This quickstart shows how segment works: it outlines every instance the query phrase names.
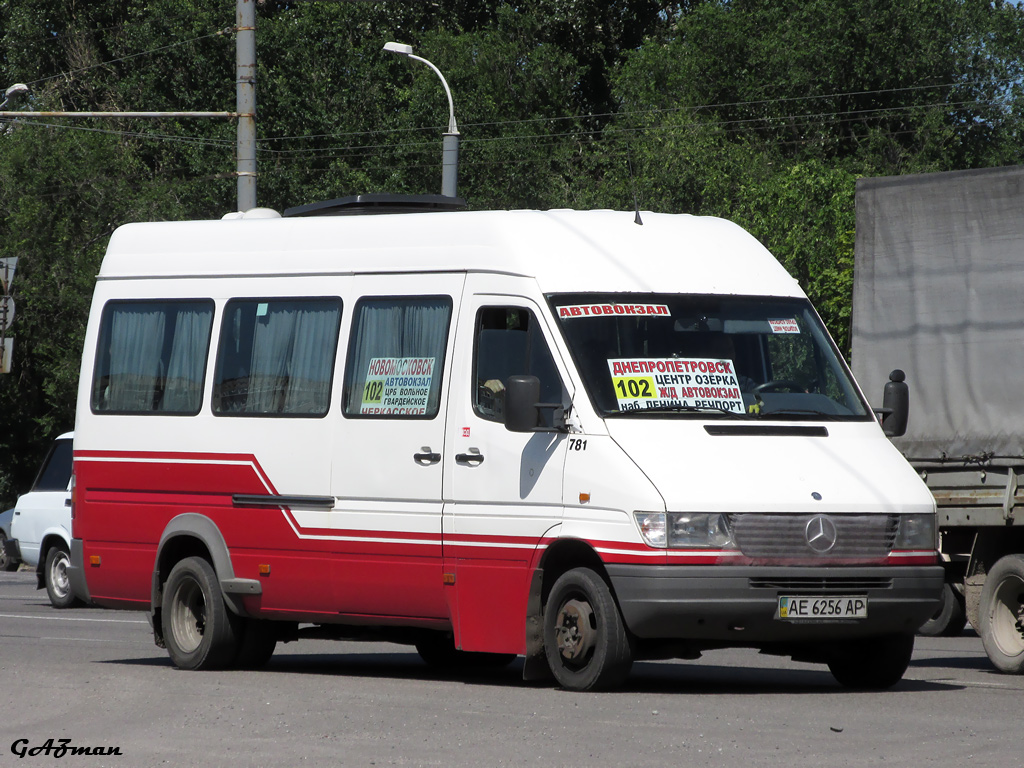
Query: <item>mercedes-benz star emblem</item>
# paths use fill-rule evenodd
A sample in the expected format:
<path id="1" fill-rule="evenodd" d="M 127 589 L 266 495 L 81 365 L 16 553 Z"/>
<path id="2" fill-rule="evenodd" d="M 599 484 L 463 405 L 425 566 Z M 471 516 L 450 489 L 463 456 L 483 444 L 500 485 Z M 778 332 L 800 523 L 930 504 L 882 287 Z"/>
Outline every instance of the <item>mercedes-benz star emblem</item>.
<path id="1" fill-rule="evenodd" d="M 829 552 L 835 546 L 837 538 L 837 531 L 834 523 L 826 516 L 819 515 L 810 519 L 805 528 L 805 537 L 810 548 L 816 552 L 822 554 Z"/>

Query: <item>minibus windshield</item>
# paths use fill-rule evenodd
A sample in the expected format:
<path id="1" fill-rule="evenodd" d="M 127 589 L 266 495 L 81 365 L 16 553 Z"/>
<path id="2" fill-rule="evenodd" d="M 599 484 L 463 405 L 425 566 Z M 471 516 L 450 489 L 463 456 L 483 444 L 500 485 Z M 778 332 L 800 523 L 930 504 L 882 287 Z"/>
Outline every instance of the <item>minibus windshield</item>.
<path id="1" fill-rule="evenodd" d="M 872 418 L 845 365 L 808 300 L 796 298 L 665 294 L 585 294 L 552 294 L 547 296 L 594 406 L 603 416 L 636 417 L 698 416 L 742 420 L 866 420 Z"/>

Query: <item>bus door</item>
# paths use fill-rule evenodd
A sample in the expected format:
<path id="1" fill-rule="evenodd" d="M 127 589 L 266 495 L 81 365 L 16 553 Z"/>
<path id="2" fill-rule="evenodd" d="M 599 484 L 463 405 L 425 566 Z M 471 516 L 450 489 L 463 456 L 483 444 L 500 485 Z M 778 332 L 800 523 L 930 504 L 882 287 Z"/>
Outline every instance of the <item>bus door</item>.
<path id="1" fill-rule="evenodd" d="M 441 574 L 441 496 L 448 381 L 463 275 L 428 274 L 412 276 L 356 276 L 342 386 L 341 415 L 337 422 L 332 471 L 332 491 L 336 500 L 331 527 L 338 554 L 334 571 L 339 613 L 402 618 L 448 619 Z"/>
<path id="2" fill-rule="evenodd" d="M 567 445 L 566 434 L 552 432 L 514 433 L 504 427 L 504 382 L 513 374 L 533 374 L 541 380 L 541 402 L 571 403 L 544 318 L 544 308 L 524 296 L 508 295 L 510 279 L 506 276 L 470 275 L 459 321 L 459 345 L 455 352 L 445 464 L 445 574 L 451 584 L 448 595 L 456 618 L 456 643 L 462 650 L 519 653 L 524 651 L 526 603 L 534 559 L 543 538 L 562 519 L 562 477 Z"/>

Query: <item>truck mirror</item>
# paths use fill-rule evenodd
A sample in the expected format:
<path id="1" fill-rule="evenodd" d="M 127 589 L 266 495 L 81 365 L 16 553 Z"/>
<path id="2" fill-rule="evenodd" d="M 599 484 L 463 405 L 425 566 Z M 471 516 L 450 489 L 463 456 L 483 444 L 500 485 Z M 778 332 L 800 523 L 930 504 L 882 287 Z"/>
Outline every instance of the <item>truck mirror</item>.
<path id="1" fill-rule="evenodd" d="M 538 403 L 540 395 L 540 380 L 534 375 L 512 375 L 505 381 L 505 425 L 507 430 L 516 432 L 561 431 L 564 427 L 564 406 L 560 403 Z"/>
<path id="2" fill-rule="evenodd" d="M 905 435 L 909 417 L 909 388 L 905 381 L 905 372 L 899 369 L 895 369 L 890 373 L 889 380 L 884 386 L 882 416 L 882 426 L 884 434 L 889 437 L 895 437 Z"/>
<path id="3" fill-rule="evenodd" d="M 505 381 L 505 426 L 509 431 L 518 432 L 532 432 L 538 425 L 538 412 L 537 405 L 540 394 L 540 381 L 536 376 L 528 375 L 512 375 Z"/>

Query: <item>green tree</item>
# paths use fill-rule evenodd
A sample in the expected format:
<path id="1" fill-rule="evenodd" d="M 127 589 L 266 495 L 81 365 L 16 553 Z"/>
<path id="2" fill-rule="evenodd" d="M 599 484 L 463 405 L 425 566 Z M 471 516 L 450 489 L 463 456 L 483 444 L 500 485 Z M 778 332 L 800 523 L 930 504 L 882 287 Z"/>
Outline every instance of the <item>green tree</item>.
<path id="1" fill-rule="evenodd" d="M 1021 163 L 1024 10 L 1003 0 L 806 0 L 798 3 L 769 0 L 608 0 L 316 2 L 260 0 L 257 4 L 257 118 L 260 204 L 277 209 L 365 192 L 436 193 L 440 188 L 441 133 L 447 123 L 447 103 L 436 76 L 428 68 L 380 50 L 387 40 L 405 41 L 440 68 L 452 86 L 461 136 L 460 191 L 474 208 L 559 207 L 641 208 L 732 217 L 758 236 L 804 285 L 843 350 L 848 346 L 855 178 L 861 176 Z M 73 424 L 77 372 L 93 283 L 109 234 L 129 221 L 218 217 L 235 208 L 235 123 L 221 120 L 48 120 L 0 122 L 0 256 L 18 256 L 15 371 L 0 378 L 0 504 L 26 488 L 50 437 Z M 234 0 L 0 0 L 0 86 L 25 81 L 34 89 L 28 105 L 39 110 L 234 110 L 235 100 Z"/>

